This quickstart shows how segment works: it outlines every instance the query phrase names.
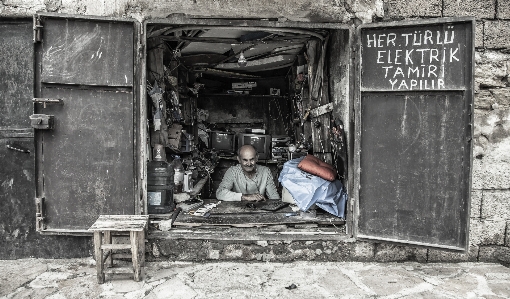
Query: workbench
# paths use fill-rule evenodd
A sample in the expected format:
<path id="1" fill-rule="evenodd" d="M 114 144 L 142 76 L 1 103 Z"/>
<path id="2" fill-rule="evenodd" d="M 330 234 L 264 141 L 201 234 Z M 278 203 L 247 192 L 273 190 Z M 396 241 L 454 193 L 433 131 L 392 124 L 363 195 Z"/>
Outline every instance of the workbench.
<path id="1" fill-rule="evenodd" d="M 325 226 L 344 225 L 346 220 L 334 216 L 317 208 L 315 217 L 302 217 L 299 211 L 295 212 L 288 206 L 275 212 L 262 210 L 258 208 L 253 209 L 246 206 L 247 202 L 231 202 L 223 201 L 209 212 L 208 217 L 196 216 L 189 212 L 183 211 L 178 215 L 173 225 L 173 227 L 249 227 L 263 227 L 281 225 L 285 225 L 291 227 L 307 225 Z M 151 215 L 151 222 L 156 224 L 160 220 L 167 220 L 171 218 L 173 214 L 167 214 L 163 215 Z M 203 199 L 203 205 L 210 203 L 218 203 L 219 201 L 215 199 Z M 265 204 L 265 202 L 255 204 L 258 206 Z"/>

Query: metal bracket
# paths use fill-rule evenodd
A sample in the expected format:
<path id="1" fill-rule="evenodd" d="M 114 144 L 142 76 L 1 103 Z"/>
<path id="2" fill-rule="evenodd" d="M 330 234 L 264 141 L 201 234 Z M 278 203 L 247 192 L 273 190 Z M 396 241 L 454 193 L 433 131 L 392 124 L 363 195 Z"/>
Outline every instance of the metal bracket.
<path id="1" fill-rule="evenodd" d="M 49 104 L 53 104 L 64 105 L 63 99 L 45 98 L 34 98 L 32 99 L 33 103 L 41 103 L 43 104 L 43 108 L 46 108 L 46 105 Z"/>
<path id="2" fill-rule="evenodd" d="M 44 223 L 44 197 L 37 197 L 36 199 L 35 197 L 36 211 L 36 231 L 42 231 L 46 229 L 46 225 Z"/>
<path id="3" fill-rule="evenodd" d="M 321 115 L 325 114 L 332 111 L 333 109 L 333 103 L 329 103 L 318 107 L 311 110 L 310 111 L 310 115 L 313 117 L 317 117 Z"/>
<path id="4" fill-rule="evenodd" d="M 43 26 L 41 24 L 41 20 L 39 16 L 34 15 L 33 20 L 33 42 L 36 43 L 41 42 L 42 40 L 42 30 Z"/>

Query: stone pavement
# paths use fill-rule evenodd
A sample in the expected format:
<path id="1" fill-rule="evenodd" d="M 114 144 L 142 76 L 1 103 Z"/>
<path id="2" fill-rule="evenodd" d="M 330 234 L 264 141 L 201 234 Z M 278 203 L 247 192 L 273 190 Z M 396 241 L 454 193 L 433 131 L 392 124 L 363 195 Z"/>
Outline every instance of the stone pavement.
<path id="1" fill-rule="evenodd" d="M 71 298 L 253 298 L 449 298 L 510 298 L 510 269 L 500 264 L 476 263 L 453 263 L 422 264 L 414 262 L 398 263 L 321 262 L 272 263 L 268 262 L 249 263 L 229 262 L 203 263 L 177 262 L 150 262 L 146 264 L 144 278 L 142 282 L 134 282 L 129 276 L 115 275 L 107 275 L 105 284 L 100 285 L 96 284 L 95 261 L 89 258 L 63 260 L 41 259 L 0 260 L 0 298 L 46 298 L 50 299 Z M 297 287 L 293 289 L 286 289 L 293 284 Z"/>

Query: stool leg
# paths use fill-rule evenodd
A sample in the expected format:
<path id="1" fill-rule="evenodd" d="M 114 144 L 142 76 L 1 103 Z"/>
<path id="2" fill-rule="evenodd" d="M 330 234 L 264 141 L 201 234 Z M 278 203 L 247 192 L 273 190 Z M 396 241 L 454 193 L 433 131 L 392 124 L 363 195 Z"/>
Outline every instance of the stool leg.
<path id="1" fill-rule="evenodd" d="M 108 267 L 113 267 L 113 259 L 112 254 L 113 256 L 113 250 L 107 250 L 108 256 L 105 262 L 105 266 Z M 112 244 L 112 238 L 111 231 L 104 231 L 103 243 L 106 244 Z"/>
<path id="2" fill-rule="evenodd" d="M 102 232 L 100 231 L 94 231 L 94 249 L 96 262 L 97 278 L 99 284 L 103 284 L 105 280 L 105 276 L 103 266 L 103 252 L 101 248 L 102 242 Z"/>
<path id="3" fill-rule="evenodd" d="M 140 254 L 140 262 L 142 269 L 145 265 L 145 232 L 138 232 L 138 238 Z"/>
<path id="4" fill-rule="evenodd" d="M 138 282 L 139 280 L 140 282 L 141 270 L 140 266 L 141 256 L 140 252 L 141 250 L 139 244 L 140 243 L 138 239 L 139 237 L 139 233 L 141 233 L 136 231 L 132 231 L 130 232 L 130 236 L 132 255 L 132 259 L 134 274 L 134 280 Z"/>

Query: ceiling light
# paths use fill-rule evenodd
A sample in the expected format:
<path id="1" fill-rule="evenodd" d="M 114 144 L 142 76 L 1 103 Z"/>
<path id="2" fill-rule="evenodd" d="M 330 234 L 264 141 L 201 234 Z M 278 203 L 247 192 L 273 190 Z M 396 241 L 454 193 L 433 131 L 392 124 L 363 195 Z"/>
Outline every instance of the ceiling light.
<path id="1" fill-rule="evenodd" d="M 247 61 L 242 51 L 240 54 L 240 56 L 238 61 L 238 65 L 242 67 L 246 66 L 247 65 Z"/>

